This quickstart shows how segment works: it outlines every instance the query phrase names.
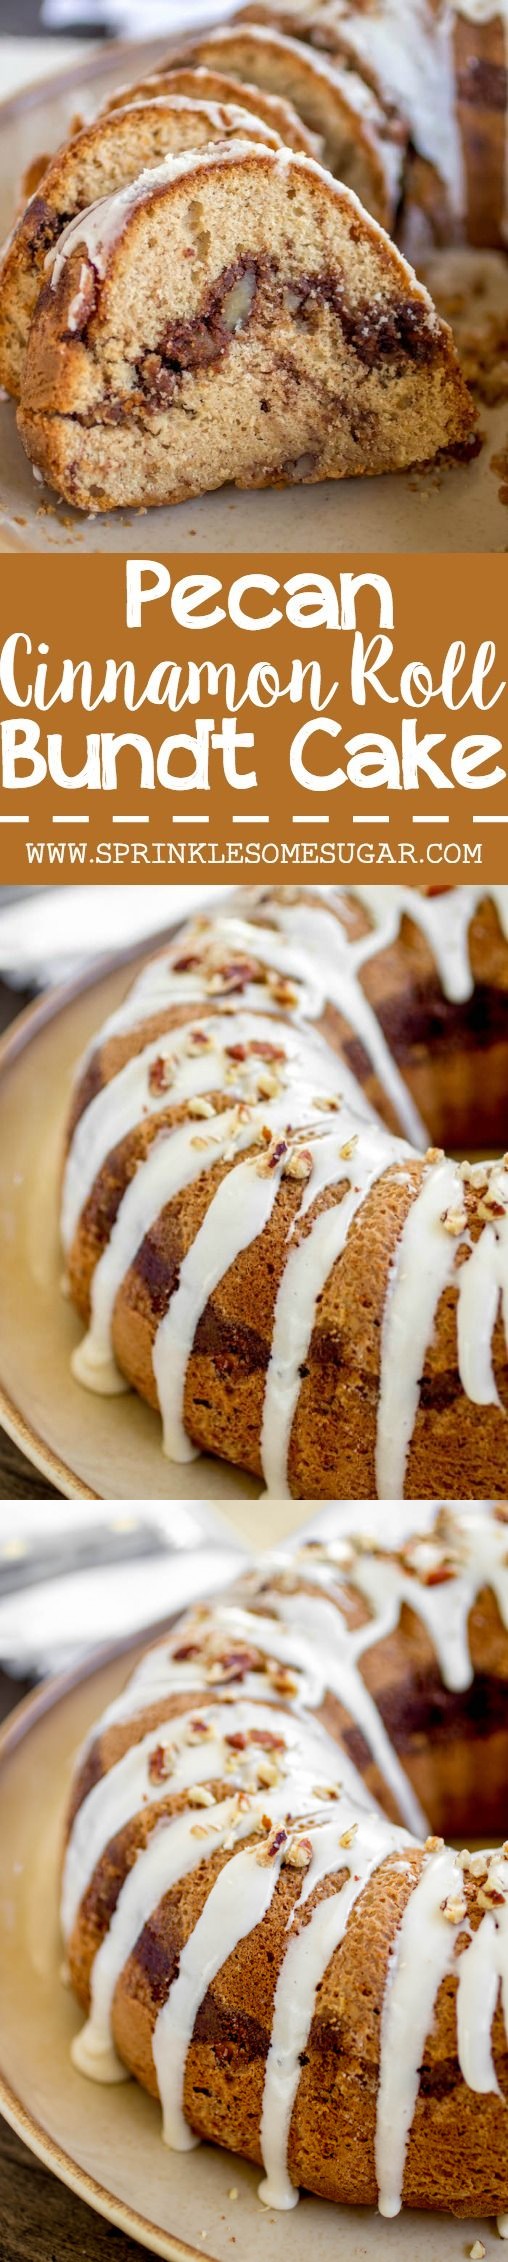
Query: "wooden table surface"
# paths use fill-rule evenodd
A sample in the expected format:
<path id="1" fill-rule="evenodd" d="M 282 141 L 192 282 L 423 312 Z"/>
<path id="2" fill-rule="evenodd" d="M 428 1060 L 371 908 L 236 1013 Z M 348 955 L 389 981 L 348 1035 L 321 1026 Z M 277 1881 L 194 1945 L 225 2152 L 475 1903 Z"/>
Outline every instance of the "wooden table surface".
<path id="1" fill-rule="evenodd" d="M 45 2169 L 19 2140 L 0 2115 L 0 2262 L 140 2262 L 141 2247 L 98 2216 Z M 0 1671 L 0 1721 L 14 1706 L 27 1692 L 29 1684 L 16 1682 Z"/>
<path id="2" fill-rule="evenodd" d="M 142 2250 L 139 2245 L 95 2214 L 53 2177 L 24 2146 L 0 2118 L 0 2247 L 2 2262 L 79 2262 L 119 2262 L 139 2262 Z"/>
<path id="3" fill-rule="evenodd" d="M 33 1468 L 0 1426 L 0 1500 L 50 1498 L 60 1497 L 53 1486 Z M 30 1001 L 32 993 L 28 991 L 13 990 L 0 981 L 0 1034 Z"/>

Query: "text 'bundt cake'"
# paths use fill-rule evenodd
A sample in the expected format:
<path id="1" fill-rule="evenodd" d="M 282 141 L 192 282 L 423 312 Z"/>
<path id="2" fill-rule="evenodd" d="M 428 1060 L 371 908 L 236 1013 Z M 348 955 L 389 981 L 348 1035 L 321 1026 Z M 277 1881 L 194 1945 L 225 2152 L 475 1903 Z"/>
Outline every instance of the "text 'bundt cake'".
<path id="1" fill-rule="evenodd" d="M 142 971 L 124 1004 L 100 1032 L 77 1076 L 63 1185 L 62 1228 L 71 1293 L 88 1331 L 72 1362 L 78 1380 L 103 1393 L 133 1386 L 162 1416 L 165 1453 L 178 1464 L 202 1448 L 263 1479 L 272 1495 L 317 1498 L 479 1498 L 508 1492 L 508 1162 L 477 1158 L 502 1144 L 505 1128 L 508 1027 L 508 888 L 429 890 L 383 887 L 263 891 L 228 900 L 218 916 L 198 919 Z M 447 1160 L 446 1147 L 468 1159 Z"/>
<path id="2" fill-rule="evenodd" d="M 356 1505 L 335 1509 L 332 1537 L 268 1558 L 217 1601 L 195 1608 L 142 1660 L 127 1688 L 91 1733 L 74 1774 L 63 1874 L 62 1918 L 70 1980 L 88 2020 L 71 2049 L 77 2069 L 105 2083 L 132 2074 L 162 2105 L 164 2141 L 180 2151 L 205 2138 L 262 2166 L 260 2197 L 275 2209 L 293 2207 L 299 2187 L 344 2204 L 376 2205 L 390 2218 L 404 2205 L 466 2216 L 496 2216 L 508 2236 L 507 2030 L 508 1846 L 457 1853 L 445 1844 L 441 1826 L 462 1838 L 499 1828 L 505 1798 L 508 1664 L 507 1508 L 408 1509 L 391 1502 L 373 1536 Z"/>

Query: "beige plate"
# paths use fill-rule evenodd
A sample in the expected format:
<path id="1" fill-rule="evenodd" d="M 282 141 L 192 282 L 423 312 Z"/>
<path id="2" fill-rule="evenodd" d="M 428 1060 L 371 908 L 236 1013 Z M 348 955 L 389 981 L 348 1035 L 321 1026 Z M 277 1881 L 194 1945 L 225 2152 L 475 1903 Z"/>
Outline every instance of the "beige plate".
<path id="1" fill-rule="evenodd" d="M 506 447 L 506 406 L 480 411 L 486 443 L 476 464 L 419 476 L 358 480 L 243 495 L 232 489 L 171 509 L 138 514 L 116 513 L 90 519 L 63 506 L 35 482 L 16 433 L 13 405 L 0 405 L 0 550 L 62 552 L 115 551 L 187 551 L 194 541 L 201 551 L 267 551 L 432 552 L 504 551 L 507 541 L 507 511 L 499 499 L 500 475 L 493 472 L 490 459 Z M 0 242 L 12 226 L 17 189 L 23 169 L 37 151 L 56 149 L 79 105 L 89 115 L 111 88 L 153 68 L 168 43 L 102 47 L 86 65 L 77 87 L 75 68 L 22 91 L 0 106 Z M 447 285 L 471 300 L 472 320 L 478 322 L 477 281 L 486 282 L 494 304 L 507 303 L 506 264 L 487 255 L 455 255 L 451 272 L 448 254 L 433 263 L 433 282 L 438 289 L 445 265 Z M 173 0 L 172 29 L 181 36 L 186 24 L 183 0 Z"/>
<path id="2" fill-rule="evenodd" d="M 73 1754 L 95 1718 L 120 1690 L 126 1676 L 125 1649 L 81 1678 L 65 1678 L 48 1685 L 18 1711 L 0 1737 L 0 2106 L 9 2122 L 45 2164 L 100 2213 L 156 2254 L 182 2262 L 190 2255 L 221 2262 L 243 2262 L 310 2262 L 399 2262 L 460 2262 L 479 2234 L 497 2244 L 481 2224 L 450 2222 L 441 2217 L 410 2214 L 389 2225 L 367 2211 L 346 2211 L 307 2197 L 289 2218 L 262 2207 L 257 2198 L 258 2172 L 237 2159 L 205 2146 L 190 2157 L 167 2152 L 161 2143 L 159 2110 L 134 2084 L 106 2090 L 88 2083 L 71 2066 L 68 2045 L 81 2020 L 60 1979 L 61 1952 L 57 1920 L 57 1873 L 62 1824 Z"/>
<path id="3" fill-rule="evenodd" d="M 32 1461 L 68 1497 L 148 1499 L 224 1500 L 228 1518 L 249 1542 L 263 1545 L 274 1537 L 274 1502 L 258 1505 L 259 1485 L 216 1459 L 201 1457 L 191 1463 L 172 1465 L 162 1456 L 160 1420 L 134 1394 L 106 1400 L 89 1394 L 74 1381 L 70 1369 L 71 1350 L 82 1334 L 80 1322 L 61 1292 L 62 1263 L 58 1235 L 58 1189 L 63 1130 L 75 1064 L 106 1016 L 120 1003 L 130 979 L 146 960 L 146 946 L 109 963 L 102 975 L 50 993 L 18 1019 L 0 1046 L 0 1422 Z M 277 1539 L 307 1516 L 306 1505 L 287 1501 L 277 1507 Z M 208 1529 L 206 1510 L 202 1510 L 203 1528 Z"/>

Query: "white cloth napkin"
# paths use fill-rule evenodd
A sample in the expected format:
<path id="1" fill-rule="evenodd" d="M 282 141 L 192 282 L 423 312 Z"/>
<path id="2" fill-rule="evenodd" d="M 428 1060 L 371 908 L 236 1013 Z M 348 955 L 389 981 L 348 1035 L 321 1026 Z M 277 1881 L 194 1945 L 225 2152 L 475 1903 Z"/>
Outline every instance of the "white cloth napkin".
<path id="1" fill-rule="evenodd" d="M 81 62 L 93 52 L 92 43 L 68 38 L 57 39 L 27 38 L 16 35 L 2 35 L 0 39 L 0 84 L 2 100 L 16 92 L 19 88 L 58 70 L 70 61 L 77 70 Z M 0 25 L 1 21 L 1 4 L 0 0 Z"/>
<path id="2" fill-rule="evenodd" d="M 213 899 L 217 907 L 230 891 L 223 888 L 179 886 L 122 886 L 59 887 L 43 890 L 36 888 L 16 900 L 0 901 L 0 976 L 14 987 L 45 987 L 69 978 L 110 953 L 153 938 L 172 925 L 194 916 Z"/>
<path id="3" fill-rule="evenodd" d="M 197 1534 L 192 1528 L 193 1517 L 177 1504 L 129 1503 L 124 1510 L 112 1511 L 108 1504 L 16 1503 L 15 1525 L 8 1505 L 0 1509 L 0 1664 L 17 1678 L 62 1670 L 96 1648 L 142 1632 L 187 1606 L 192 1600 L 228 1584 L 246 1557 L 242 1541 L 229 1536 L 213 1510 L 205 1511 L 203 1529 Z M 127 1554 L 128 1529 L 136 1532 L 138 1552 Z M 116 1534 L 115 1560 L 107 1560 L 107 1542 Z"/>
<path id="4" fill-rule="evenodd" d="M 181 0 L 143 0 L 142 9 L 138 0 L 43 0 L 42 22 L 50 30 L 67 31 L 75 22 L 99 29 L 106 28 L 108 32 L 120 38 L 150 38 L 190 32 L 231 12 L 236 0 L 187 0 L 184 7 Z"/>

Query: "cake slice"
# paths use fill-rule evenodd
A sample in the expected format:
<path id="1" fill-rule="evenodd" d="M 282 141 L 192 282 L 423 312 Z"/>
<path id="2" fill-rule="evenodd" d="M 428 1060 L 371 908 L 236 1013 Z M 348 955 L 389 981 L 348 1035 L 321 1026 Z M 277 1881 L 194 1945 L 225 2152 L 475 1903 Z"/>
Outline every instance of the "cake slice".
<path id="1" fill-rule="evenodd" d="M 143 80 L 116 90 L 102 107 L 104 113 L 162 95 L 175 95 L 222 104 L 241 104 L 242 109 L 261 119 L 290 148 L 319 159 L 322 154 L 322 138 L 308 129 L 290 101 L 230 75 L 218 68 L 190 65 L 160 69 Z"/>
<path id="2" fill-rule="evenodd" d="M 506 248 L 508 243 L 507 166 L 508 7 L 505 0 L 419 0 L 418 8 L 407 0 L 247 0 L 237 21 L 274 25 L 345 62 L 348 51 L 362 76 L 375 79 L 379 90 L 387 86 L 408 122 L 418 163 L 409 182 L 410 203 L 420 205 L 437 241 L 465 240 L 474 245 Z"/>
<path id="3" fill-rule="evenodd" d="M 384 226 L 392 226 L 400 194 L 406 136 L 400 123 L 390 120 L 361 74 L 344 68 L 330 58 L 268 24 L 239 23 L 215 29 L 193 43 L 187 54 L 199 65 L 223 67 L 229 74 L 291 99 L 308 127 L 322 137 L 324 161 L 330 170 L 355 191 L 366 208 Z"/>
<path id="4" fill-rule="evenodd" d="M 241 142 L 171 159 L 72 222 L 60 242 L 31 327 L 18 423 L 28 456 L 60 494 L 86 511 L 177 502 L 232 481 L 243 489 L 391 471 L 435 457 L 440 450 L 475 451 L 473 408 L 459 369 L 451 334 L 402 256 L 347 190 L 305 157 Z"/>
<path id="5" fill-rule="evenodd" d="M 247 0 L 233 20 L 236 28 L 257 26 L 287 34 L 310 50 L 326 57 L 334 68 L 364 79 L 389 122 L 396 146 L 402 135 L 404 150 L 397 227 L 398 240 L 410 254 L 427 251 L 431 243 L 446 245 L 457 233 L 444 176 L 436 160 L 423 155 L 421 147 L 443 148 L 456 133 L 451 116 L 443 126 L 443 97 L 438 98 L 439 63 L 435 51 L 435 30 L 432 0 L 424 0 L 424 10 L 416 21 L 398 17 L 396 42 L 394 20 L 379 0 L 358 9 L 353 0 Z"/>
<path id="6" fill-rule="evenodd" d="M 388 75 L 377 70 L 364 42 L 356 39 L 353 21 L 333 5 L 333 0 L 246 0 L 234 16 L 234 28 L 253 23 L 277 29 L 308 44 L 311 48 L 328 55 L 347 70 L 357 71 L 373 92 L 388 115 L 396 116 L 402 122 L 402 114 L 394 99 Z"/>
<path id="7" fill-rule="evenodd" d="M 236 137 L 262 141 L 274 149 L 280 146 L 280 137 L 267 121 L 250 115 L 240 105 L 239 88 L 232 106 L 205 101 L 196 87 L 194 95 L 179 93 L 160 95 L 100 118 L 80 131 L 49 160 L 7 246 L 0 269 L 0 385 L 18 398 L 29 328 L 44 279 L 46 259 L 70 219 L 105 194 L 116 191 L 169 153 L 203 148 L 219 138 L 223 142 Z"/>

